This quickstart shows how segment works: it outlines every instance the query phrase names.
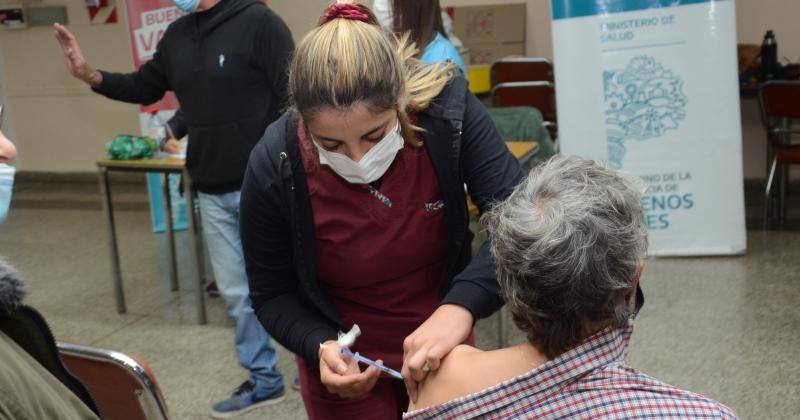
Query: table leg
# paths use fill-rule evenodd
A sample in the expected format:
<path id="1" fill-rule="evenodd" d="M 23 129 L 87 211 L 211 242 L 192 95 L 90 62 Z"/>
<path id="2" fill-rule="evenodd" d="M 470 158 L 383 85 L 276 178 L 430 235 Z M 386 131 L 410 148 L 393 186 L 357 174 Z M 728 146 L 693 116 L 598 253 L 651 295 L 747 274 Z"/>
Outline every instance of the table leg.
<path id="1" fill-rule="evenodd" d="M 194 260 L 197 271 L 197 291 L 198 299 L 197 303 L 198 323 L 202 325 L 207 323 L 205 303 L 205 269 L 203 253 L 202 241 L 199 235 L 198 225 L 200 224 L 195 218 L 195 209 L 191 189 L 191 181 L 188 172 L 184 171 L 183 178 L 184 188 L 184 192 L 186 199 L 187 213 L 190 230 L 189 235 L 193 252 Z"/>
<path id="2" fill-rule="evenodd" d="M 103 206 L 106 214 L 108 237 L 115 294 L 116 298 L 116 304 L 118 313 L 122 314 L 126 312 L 125 300 L 121 274 L 116 232 L 108 173 L 108 169 L 104 167 L 99 167 L 99 173 L 101 194 L 103 197 Z"/>
<path id="3" fill-rule="evenodd" d="M 163 191 L 165 212 L 165 225 L 168 238 L 169 256 L 169 264 L 171 284 L 171 290 L 176 292 L 179 288 L 178 284 L 175 242 L 172 221 L 172 209 L 171 196 L 169 182 L 169 173 L 164 173 L 163 177 L 164 181 Z"/>

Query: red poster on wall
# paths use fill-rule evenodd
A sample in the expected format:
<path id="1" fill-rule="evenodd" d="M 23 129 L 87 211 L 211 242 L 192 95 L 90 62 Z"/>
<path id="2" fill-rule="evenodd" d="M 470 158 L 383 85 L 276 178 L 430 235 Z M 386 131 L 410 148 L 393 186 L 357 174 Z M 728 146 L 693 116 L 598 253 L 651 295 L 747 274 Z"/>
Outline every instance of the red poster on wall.
<path id="1" fill-rule="evenodd" d="M 116 0 L 95 0 L 93 1 L 87 1 L 87 6 L 90 18 L 90 24 L 95 25 L 117 23 L 118 19 L 117 14 L 118 16 Z"/>
<path id="2" fill-rule="evenodd" d="M 169 24 L 185 14 L 177 9 L 171 0 L 135 0 L 133 1 L 125 1 L 130 38 L 134 64 L 137 69 L 152 57 L 160 40 Z M 178 109 L 179 104 L 173 93 L 169 92 L 164 98 L 154 105 L 161 111 Z M 149 107 L 144 107 L 140 107 L 143 113 Z"/>
<path id="3" fill-rule="evenodd" d="M 137 69 L 152 57 L 169 24 L 185 14 L 177 9 L 171 0 L 125 0 L 131 47 L 134 64 Z M 152 223 L 155 232 L 163 232 L 166 227 L 163 205 L 163 180 L 159 174 L 149 173 L 147 177 Z M 175 173 L 168 176 L 172 208 L 172 220 L 173 230 L 187 229 L 187 210 L 180 191 L 181 177 Z M 159 110 L 158 115 L 164 121 L 168 120 L 180 106 L 173 92 L 168 92 L 160 101 L 153 105 L 141 106 L 139 118 L 142 133 L 147 134 L 148 123 L 151 117 L 146 111 L 154 106 Z"/>

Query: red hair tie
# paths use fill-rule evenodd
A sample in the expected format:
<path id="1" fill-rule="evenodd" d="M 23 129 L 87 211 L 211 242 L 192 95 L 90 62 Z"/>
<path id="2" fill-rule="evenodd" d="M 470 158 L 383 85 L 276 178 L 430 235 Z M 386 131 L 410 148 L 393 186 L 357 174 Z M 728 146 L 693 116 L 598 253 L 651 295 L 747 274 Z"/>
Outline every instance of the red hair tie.
<path id="1" fill-rule="evenodd" d="M 338 3 L 330 6 L 326 11 L 323 18 L 323 23 L 327 23 L 334 19 L 340 18 L 365 22 L 369 22 L 369 16 L 361 8 L 361 7 L 355 4 L 345 3 Z"/>

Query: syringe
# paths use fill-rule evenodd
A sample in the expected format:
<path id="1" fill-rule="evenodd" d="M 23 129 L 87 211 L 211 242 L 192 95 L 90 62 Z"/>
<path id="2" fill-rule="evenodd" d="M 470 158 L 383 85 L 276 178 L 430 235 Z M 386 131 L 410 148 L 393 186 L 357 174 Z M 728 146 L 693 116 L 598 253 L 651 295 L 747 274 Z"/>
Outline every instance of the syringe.
<path id="1" fill-rule="evenodd" d="M 395 370 L 380 364 L 370 359 L 360 355 L 359 353 L 354 353 L 344 347 L 340 349 L 341 353 L 349 356 L 355 359 L 360 362 L 367 364 L 376 368 L 379 370 L 388 374 L 399 380 L 403 380 L 403 377 L 401 373 Z"/>

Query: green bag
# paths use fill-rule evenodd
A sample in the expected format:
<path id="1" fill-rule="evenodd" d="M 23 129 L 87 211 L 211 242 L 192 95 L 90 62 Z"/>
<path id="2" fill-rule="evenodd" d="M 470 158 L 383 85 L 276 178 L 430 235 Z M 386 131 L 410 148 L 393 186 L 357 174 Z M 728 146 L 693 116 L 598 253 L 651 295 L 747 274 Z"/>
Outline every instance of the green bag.
<path id="1" fill-rule="evenodd" d="M 133 160 L 148 159 L 152 157 L 157 149 L 157 142 L 151 138 L 144 136 L 118 135 L 109 141 L 106 145 L 107 152 L 110 159 L 115 160 Z"/>

